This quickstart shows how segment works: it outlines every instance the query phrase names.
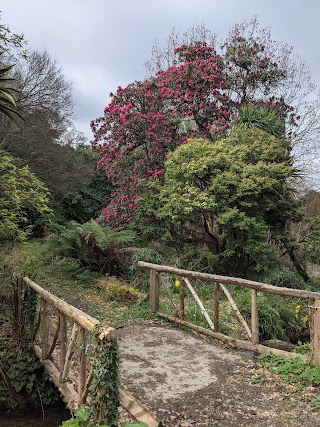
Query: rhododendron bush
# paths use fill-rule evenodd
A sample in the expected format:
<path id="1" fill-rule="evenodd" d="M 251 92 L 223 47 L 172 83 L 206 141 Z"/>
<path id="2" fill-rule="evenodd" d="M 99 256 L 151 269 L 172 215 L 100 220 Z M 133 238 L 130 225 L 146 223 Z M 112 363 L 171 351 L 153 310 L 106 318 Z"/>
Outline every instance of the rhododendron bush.
<path id="1" fill-rule="evenodd" d="M 292 129 L 297 128 L 297 118 L 293 109 L 287 103 L 280 89 L 289 75 L 282 62 L 278 63 L 278 56 L 270 57 L 261 39 L 255 39 L 252 34 L 244 35 L 237 32 L 232 33 L 219 54 L 214 47 L 203 41 L 195 41 L 174 48 L 174 59 L 169 67 L 158 71 L 143 82 L 135 82 L 124 88 L 118 87 L 116 94 L 111 94 L 111 101 L 104 111 L 104 116 L 95 120 L 91 124 L 95 139 L 94 144 L 100 146 L 101 156 L 99 164 L 105 171 L 107 177 L 112 180 L 115 188 L 112 198 L 101 214 L 101 219 L 112 226 L 124 226 L 134 218 L 140 193 L 148 189 L 148 180 L 163 180 L 164 172 L 164 163 L 168 154 L 189 139 L 200 137 L 215 140 L 220 138 L 227 132 L 241 105 L 246 104 L 269 107 L 277 113 L 278 117 L 287 123 L 286 129 L 288 138 L 292 137 Z M 142 178 L 144 184 L 139 186 Z"/>

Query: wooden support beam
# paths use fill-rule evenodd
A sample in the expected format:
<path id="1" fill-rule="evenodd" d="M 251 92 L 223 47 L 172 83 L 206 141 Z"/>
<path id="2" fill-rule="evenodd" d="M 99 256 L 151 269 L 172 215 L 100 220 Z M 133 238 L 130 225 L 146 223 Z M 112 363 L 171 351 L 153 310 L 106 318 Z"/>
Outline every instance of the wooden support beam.
<path id="1" fill-rule="evenodd" d="M 79 350 L 79 363 L 78 384 L 78 404 L 80 407 L 83 402 L 83 399 L 82 401 L 85 386 L 86 382 L 87 368 L 87 364 L 86 349 L 87 341 L 86 330 L 82 328 L 81 329 L 80 334 L 81 344 Z"/>
<path id="2" fill-rule="evenodd" d="M 311 354 L 310 365 L 315 366 L 320 365 L 320 300 L 315 300 L 313 305 L 309 306 L 309 312 L 310 334 L 310 341 L 311 339 L 310 346 Z"/>
<path id="3" fill-rule="evenodd" d="M 214 329 L 217 333 L 219 330 L 219 307 L 220 289 L 220 285 L 219 283 L 215 283 L 214 294 L 214 305 L 213 309 L 214 313 Z"/>
<path id="4" fill-rule="evenodd" d="M 156 271 L 154 270 L 150 270 L 150 308 L 151 312 L 157 312 L 159 308 L 159 279 Z"/>
<path id="5" fill-rule="evenodd" d="M 167 284 L 164 279 L 164 277 L 163 279 L 159 273 L 156 273 L 158 277 L 159 283 L 165 290 L 167 294 L 172 305 L 175 309 L 176 310 L 178 309 L 177 305 L 174 300 L 171 293 L 169 288 Z"/>
<path id="6" fill-rule="evenodd" d="M 48 353 L 48 322 L 47 303 L 45 299 L 41 298 L 40 305 L 40 309 L 41 321 L 40 325 L 41 331 L 41 341 L 42 355 L 45 359 L 45 357 Z"/>
<path id="7" fill-rule="evenodd" d="M 60 333 L 59 337 L 60 349 L 60 374 L 59 379 L 62 380 L 63 369 L 64 369 L 66 357 L 67 347 L 67 323 L 66 316 L 62 313 L 61 312 L 59 316 L 60 320 Z"/>
<path id="8" fill-rule="evenodd" d="M 90 331 L 97 325 L 99 324 L 99 321 L 80 310 L 67 303 L 61 299 L 55 296 L 41 287 L 37 284 L 29 279 L 28 277 L 24 277 L 23 282 L 30 287 L 41 296 L 41 298 L 54 306 L 58 311 L 63 313 L 69 318 L 87 330 Z M 112 340 L 116 340 L 116 333 L 115 329 L 105 325 L 103 335 L 104 333 L 104 339 Z"/>
<path id="9" fill-rule="evenodd" d="M 93 366 L 91 366 L 89 374 L 87 378 L 83 389 L 82 398 L 82 402 L 85 403 L 86 403 L 87 397 L 88 397 L 89 387 L 91 383 L 92 382 L 94 369 Z"/>
<path id="10" fill-rule="evenodd" d="M 78 334 L 79 329 L 78 328 L 78 324 L 74 323 L 69 342 L 66 355 L 65 362 L 62 374 L 61 379 L 63 382 L 67 378 L 69 369 L 70 361 L 76 346 L 76 342 Z"/>
<path id="11" fill-rule="evenodd" d="M 232 284 L 268 292 L 275 294 L 291 296 L 299 298 L 305 298 L 320 299 L 320 292 L 313 292 L 304 290 L 274 286 L 264 283 L 247 280 L 246 279 L 230 277 L 192 271 L 180 269 L 173 267 L 140 261 L 135 264 L 142 269 L 151 269 L 160 272 L 164 272 L 178 276 L 185 277 L 226 284 Z"/>
<path id="12" fill-rule="evenodd" d="M 295 357 L 300 357 L 304 362 L 309 363 L 310 357 L 302 355 L 268 347 L 261 344 L 254 344 L 249 341 L 241 340 L 230 337 L 221 333 L 212 331 L 193 324 L 159 312 L 157 314 L 161 317 L 172 322 L 191 329 L 201 334 L 217 339 L 234 348 L 239 348 L 257 353 L 263 354 L 267 354 L 271 352 L 276 355 L 280 356 Z"/>
<path id="13" fill-rule="evenodd" d="M 182 320 L 186 319 L 185 318 L 185 291 L 184 280 L 180 281 L 179 294 L 179 318 Z"/>
<path id="14" fill-rule="evenodd" d="M 35 345 L 35 353 L 37 357 L 38 357 L 48 373 L 51 379 L 60 392 L 64 398 L 67 405 L 72 412 L 74 412 L 79 409 L 77 404 L 78 398 L 77 394 L 73 387 L 67 382 L 62 383 L 59 378 L 59 371 L 53 363 L 49 360 L 43 360 L 42 349 L 37 345 Z"/>
<path id="15" fill-rule="evenodd" d="M 126 409 L 139 421 L 146 423 L 150 427 L 161 427 L 161 423 L 153 413 L 130 393 L 124 389 L 120 389 L 120 394 L 121 402 L 122 406 Z"/>
<path id="16" fill-rule="evenodd" d="M 251 289 L 251 320 L 252 336 L 251 341 L 255 344 L 259 343 L 259 328 L 258 311 L 257 290 L 255 289 Z"/>
<path id="17" fill-rule="evenodd" d="M 226 296 L 231 306 L 234 311 L 240 322 L 243 326 L 250 340 L 251 338 L 252 340 L 252 334 L 250 329 L 247 323 L 241 314 L 236 304 L 227 288 L 222 284 L 220 284 L 221 288 Z"/>
<path id="18" fill-rule="evenodd" d="M 199 307 L 201 311 L 208 323 L 211 330 L 214 330 L 214 325 L 212 321 L 202 303 L 200 299 L 192 286 L 190 282 L 187 278 L 183 278 L 183 280 L 187 286 L 193 296 Z"/>
<path id="19" fill-rule="evenodd" d="M 50 348 L 47 354 L 45 354 L 44 358 L 46 359 L 50 358 L 56 345 L 58 338 L 60 330 L 60 319 L 59 317 L 58 322 L 57 327 L 56 327 L 53 340 Z"/>

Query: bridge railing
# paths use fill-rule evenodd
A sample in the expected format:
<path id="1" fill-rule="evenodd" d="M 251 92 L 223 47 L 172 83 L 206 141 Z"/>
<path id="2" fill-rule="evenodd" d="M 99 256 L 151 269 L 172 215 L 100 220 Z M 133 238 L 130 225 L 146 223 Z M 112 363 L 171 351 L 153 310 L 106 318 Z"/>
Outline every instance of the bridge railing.
<path id="1" fill-rule="evenodd" d="M 18 279 L 16 302 L 18 306 L 16 311 L 21 321 L 22 315 L 23 294 L 28 286 L 40 296 L 39 307 L 36 320 L 34 324 L 32 333 L 35 344 L 35 353 L 48 372 L 50 377 L 65 399 L 67 404 L 73 412 L 86 403 L 89 387 L 93 377 L 95 359 L 94 361 L 90 355 L 90 345 L 89 334 L 99 323 L 99 321 L 55 296 L 38 285 L 27 277 Z M 116 337 L 116 331 L 110 327 L 104 327 L 99 330 L 101 340 L 114 341 Z"/>
<path id="2" fill-rule="evenodd" d="M 313 365 L 320 365 L 320 293 L 290 288 L 274 286 L 267 284 L 244 279 L 185 270 L 163 265 L 154 264 L 141 261 L 136 266 L 150 271 L 150 308 L 152 312 L 156 312 L 162 317 L 173 322 L 190 328 L 200 333 L 220 340 L 234 347 L 261 353 L 271 352 L 277 355 L 298 356 L 294 353 L 262 345 L 259 341 L 259 320 L 258 291 L 298 298 L 308 299 L 309 303 L 310 350 L 311 356 L 299 355 L 303 359 Z M 242 325 L 249 340 L 237 339 L 219 332 L 219 311 L 220 295 L 223 291 L 239 321 Z M 251 289 L 251 322 L 250 326 L 241 314 L 226 285 L 234 285 Z M 185 321 L 185 293 L 187 289 L 191 292 L 208 323 L 210 330 Z M 214 317 L 212 321 L 189 279 L 195 279 L 212 283 L 213 289 L 213 309 Z M 160 287 L 164 288 L 175 311 L 174 316 L 169 315 L 159 312 L 159 296 Z M 179 302 L 175 300 L 163 277 L 163 272 L 179 279 Z"/>

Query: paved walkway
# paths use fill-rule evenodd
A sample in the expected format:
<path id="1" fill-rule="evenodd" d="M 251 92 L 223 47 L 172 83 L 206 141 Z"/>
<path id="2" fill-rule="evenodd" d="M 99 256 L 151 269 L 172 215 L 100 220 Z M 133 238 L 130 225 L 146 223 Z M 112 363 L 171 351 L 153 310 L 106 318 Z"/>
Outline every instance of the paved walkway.
<path id="1" fill-rule="evenodd" d="M 271 374 L 266 375 L 262 370 L 258 371 L 253 360 L 238 353 L 208 343 L 202 338 L 185 332 L 177 328 L 154 323 L 126 327 L 120 330 L 120 338 L 119 343 L 122 361 L 121 365 L 122 381 L 128 389 L 162 420 L 164 426 L 186 427 L 191 426 L 217 426 L 224 427 L 235 426 L 239 427 L 256 426 L 262 427 L 266 426 L 283 427 L 291 426 L 320 427 L 320 419 L 316 412 L 306 408 L 302 402 L 290 399 L 283 386 L 279 385 Z"/>

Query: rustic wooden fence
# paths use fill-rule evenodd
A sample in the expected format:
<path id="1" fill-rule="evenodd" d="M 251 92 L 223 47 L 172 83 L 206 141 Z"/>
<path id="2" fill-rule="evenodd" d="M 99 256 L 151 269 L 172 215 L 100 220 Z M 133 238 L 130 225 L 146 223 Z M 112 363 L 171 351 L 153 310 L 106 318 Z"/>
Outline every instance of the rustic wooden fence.
<path id="1" fill-rule="evenodd" d="M 99 362 L 90 356 L 93 344 L 90 339 L 90 334 L 96 326 L 99 326 L 99 340 L 113 341 L 117 339 L 115 328 L 107 326 L 102 327 L 99 321 L 47 291 L 27 277 L 18 279 L 14 295 L 14 306 L 16 323 L 19 328 L 23 327 L 25 321 L 23 311 L 23 296 L 27 286 L 40 296 L 38 307 L 38 316 L 31 332 L 36 355 L 40 360 L 49 376 L 64 398 L 69 409 L 74 412 L 87 404 L 89 388 L 94 376 L 94 365 Z M 160 422 L 154 414 L 128 391 L 121 387 L 119 391 L 122 406 L 126 409 L 139 421 L 145 422 L 151 427 L 160 427 Z"/>
<path id="2" fill-rule="evenodd" d="M 99 321 L 50 293 L 28 278 L 18 278 L 16 304 L 19 315 L 23 323 L 22 309 L 23 297 L 26 287 L 33 289 L 40 297 L 37 319 L 31 332 L 33 336 L 35 352 L 48 373 L 51 379 L 63 396 L 69 408 L 74 412 L 84 404 L 87 400 L 89 387 L 93 377 L 93 361 L 88 356 L 88 350 L 90 345 L 89 334 L 99 323 Z M 115 330 L 110 327 L 103 327 L 99 336 L 101 340 L 116 340 Z"/>
<path id="3" fill-rule="evenodd" d="M 320 365 L 320 293 L 303 290 L 274 286 L 258 282 L 237 278 L 184 270 L 168 266 L 149 263 L 140 261 L 137 264 L 140 268 L 150 270 L 150 308 L 152 312 L 157 312 L 159 316 L 178 324 L 188 327 L 200 333 L 220 340 L 235 348 L 239 348 L 261 353 L 271 352 L 277 355 L 298 356 L 297 354 L 282 350 L 272 348 L 259 343 L 259 322 L 258 291 L 299 298 L 309 299 L 309 316 L 311 356 L 298 355 L 312 365 Z M 221 291 L 225 295 L 246 333 L 249 340 L 237 339 L 218 332 L 219 326 L 219 305 Z M 248 324 L 238 309 L 230 293 L 226 287 L 229 284 L 244 287 L 251 289 L 251 325 Z M 210 329 L 204 328 L 189 322 L 185 321 L 185 296 L 186 288 L 190 291 L 207 321 Z M 191 283 L 189 279 L 195 279 L 213 283 L 213 307 L 214 317 L 212 321 Z M 180 278 L 179 295 L 179 303 L 175 302 L 160 273 L 170 274 Z M 159 312 L 159 294 L 160 286 L 163 286 L 175 311 L 174 317 Z"/>

